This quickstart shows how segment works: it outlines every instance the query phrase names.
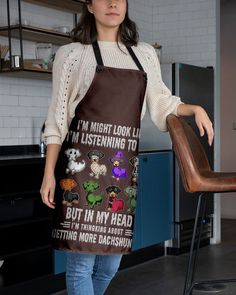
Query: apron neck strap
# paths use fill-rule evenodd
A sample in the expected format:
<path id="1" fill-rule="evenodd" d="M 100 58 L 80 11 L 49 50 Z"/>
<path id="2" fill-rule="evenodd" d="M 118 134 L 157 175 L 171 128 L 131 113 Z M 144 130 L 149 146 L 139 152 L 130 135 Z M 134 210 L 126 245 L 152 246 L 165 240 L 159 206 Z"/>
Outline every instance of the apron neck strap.
<path id="1" fill-rule="evenodd" d="M 100 50 L 97 40 L 95 40 L 92 44 L 94 52 L 96 59 L 98 65 L 103 66 L 104 66 Z"/>
<path id="2" fill-rule="evenodd" d="M 94 52 L 96 59 L 98 65 L 103 66 L 104 66 L 104 64 L 102 58 L 101 53 L 97 40 L 95 40 L 92 44 Z M 126 46 L 127 49 L 133 59 L 135 63 L 139 69 L 139 70 L 144 71 L 144 70 L 137 57 L 131 47 Z"/>
<path id="3" fill-rule="evenodd" d="M 126 47 L 129 52 L 135 63 L 139 69 L 139 70 L 144 71 L 144 70 L 142 66 L 134 52 L 131 47 L 126 46 Z"/>

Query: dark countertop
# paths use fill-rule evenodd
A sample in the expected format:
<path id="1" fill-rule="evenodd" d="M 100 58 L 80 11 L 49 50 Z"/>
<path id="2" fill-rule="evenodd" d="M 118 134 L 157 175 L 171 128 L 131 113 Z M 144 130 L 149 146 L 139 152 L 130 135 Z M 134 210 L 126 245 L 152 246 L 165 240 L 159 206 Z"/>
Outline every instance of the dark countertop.
<path id="1" fill-rule="evenodd" d="M 13 164 L 11 163 L 17 164 L 37 162 L 43 162 L 45 158 L 45 155 L 42 155 L 39 151 L 39 146 L 37 145 L 21 145 L 17 146 L 0 146 L 0 165 Z"/>
<path id="2" fill-rule="evenodd" d="M 46 156 L 42 156 L 39 154 L 28 154 L 26 155 L 14 155 L 4 156 L 0 156 L 0 166 L 11 165 L 19 165 L 31 163 L 44 163 L 45 157 Z"/>
<path id="3" fill-rule="evenodd" d="M 30 159 L 44 159 L 45 157 L 45 155 L 38 154 L 34 153 L 30 154 L 29 152 L 29 154 L 13 155 L 8 155 L 0 156 L 0 161 L 11 160 Z"/>

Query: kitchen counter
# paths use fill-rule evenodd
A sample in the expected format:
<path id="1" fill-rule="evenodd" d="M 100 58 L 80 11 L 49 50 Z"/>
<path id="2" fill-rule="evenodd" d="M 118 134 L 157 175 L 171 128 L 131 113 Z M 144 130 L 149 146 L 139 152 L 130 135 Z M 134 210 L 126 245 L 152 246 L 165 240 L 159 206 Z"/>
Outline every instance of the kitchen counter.
<path id="1" fill-rule="evenodd" d="M 41 154 L 39 151 L 39 146 L 37 145 L 24 145 L 20 146 L 0 146 L 0 166 L 5 165 L 12 163 L 13 160 L 15 165 L 16 164 L 25 162 L 29 163 L 41 161 L 44 161 L 45 157 L 45 154 Z"/>
<path id="2" fill-rule="evenodd" d="M 44 155 L 38 154 L 25 154 L 21 155 L 14 155 L 0 156 L 0 166 L 5 165 L 9 162 L 15 161 L 15 164 L 25 162 L 40 161 L 44 161 L 45 157 Z"/>

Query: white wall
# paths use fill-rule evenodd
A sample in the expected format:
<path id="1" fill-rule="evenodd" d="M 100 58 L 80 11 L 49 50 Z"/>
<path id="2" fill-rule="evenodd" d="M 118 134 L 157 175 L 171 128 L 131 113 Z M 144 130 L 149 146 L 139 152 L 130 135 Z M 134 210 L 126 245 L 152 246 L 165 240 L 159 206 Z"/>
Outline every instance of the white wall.
<path id="1" fill-rule="evenodd" d="M 216 35 L 215 12 L 215 0 L 129 0 L 130 8 L 130 16 L 135 20 L 138 25 L 140 33 L 140 40 L 153 44 L 155 41 L 163 45 L 161 62 L 171 62 L 175 61 L 207 66 L 211 65 L 215 67 L 216 55 Z M 39 130 L 46 116 L 48 104 L 50 100 L 51 92 L 51 82 L 25 79 L 9 78 L 0 75 L 0 145 L 37 144 L 39 140 Z M 44 27 L 53 27 L 57 25 L 72 25 L 72 15 L 68 13 L 58 11 L 22 2 L 22 10 L 23 18 L 27 18 L 32 24 Z M 35 42 L 24 41 L 24 50 L 26 58 L 35 58 Z M 0 25 L 6 24 L 6 1 L 0 1 Z M 12 19 L 15 20 L 17 11 L 17 1 L 13 0 L 12 13 Z M 0 36 L 0 43 L 6 43 L 7 39 Z M 13 44 L 17 47 L 19 43 L 16 39 Z M 12 53 L 20 53 L 18 49 Z"/>
<path id="2" fill-rule="evenodd" d="M 47 108 L 48 102 L 51 92 L 51 82 L 39 82 L 35 80 L 31 80 L 11 78 L 6 78 L 0 75 L 0 145 L 4 145 L 39 144 L 39 132 L 43 122 Z"/>
<path id="3" fill-rule="evenodd" d="M 147 1 L 135 0 L 130 0 L 131 6 L 134 12 L 131 14 L 140 28 L 141 36 L 143 40 L 152 44 L 156 42 L 163 45 L 161 62 L 165 63 L 178 61 L 203 66 L 215 66 L 216 62 L 216 0 L 151 0 Z M 141 15 L 143 11 L 145 15 Z"/>
<path id="4" fill-rule="evenodd" d="M 233 122 L 236 122 L 236 97 L 235 90 L 236 68 L 236 60 L 235 56 L 236 48 L 236 42 L 235 38 L 236 32 L 236 4 L 234 0 L 228 0 L 226 1 L 221 1 L 221 135 L 221 166 L 223 171 L 230 171 L 228 172 L 236 171 L 236 130 L 233 130 Z M 223 195 L 221 202 L 222 217 L 227 218 L 236 218 L 236 193 L 221 194 Z"/>
<path id="5" fill-rule="evenodd" d="M 0 145 L 39 144 L 40 129 L 45 119 L 51 95 L 51 81 L 47 81 L 32 79 L 13 78 L 7 77 L 2 74 L 0 76 Z M 22 1 L 22 19 L 28 19 L 30 24 L 44 28 L 53 28 L 60 25 L 66 25 L 72 28 L 73 20 L 72 14 L 34 5 Z M 23 46 L 24 54 L 24 58 L 35 58 L 35 42 L 24 41 Z M 0 25 L 7 25 L 7 18 L 6 1 L 0 0 Z M 18 21 L 17 10 L 17 0 L 11 0 L 11 16 L 12 24 Z M 12 45 L 13 49 L 13 54 L 20 54 L 19 40 L 13 39 Z M 0 44 L 8 44 L 8 39 L 4 37 L 0 37 Z M 54 46 L 55 51 L 58 46 Z"/>

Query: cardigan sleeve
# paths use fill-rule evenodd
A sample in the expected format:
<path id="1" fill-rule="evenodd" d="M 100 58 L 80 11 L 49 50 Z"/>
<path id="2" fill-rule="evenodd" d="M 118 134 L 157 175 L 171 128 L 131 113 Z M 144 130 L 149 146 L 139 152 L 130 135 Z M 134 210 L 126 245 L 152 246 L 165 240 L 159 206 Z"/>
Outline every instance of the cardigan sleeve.
<path id="1" fill-rule="evenodd" d="M 154 48 L 151 45 L 147 44 L 148 48 L 149 55 L 148 57 L 149 65 L 147 91 L 146 96 L 147 102 L 147 106 L 152 120 L 155 125 L 162 131 L 167 131 L 166 117 L 170 114 L 174 114 L 177 115 L 177 107 L 183 103 L 180 98 L 180 97 L 172 95 L 171 91 L 167 87 L 162 80 L 161 71 L 159 60 Z"/>
<path id="2" fill-rule="evenodd" d="M 61 46 L 57 51 L 54 60 L 52 70 L 52 94 L 50 104 L 48 110 L 47 117 L 45 123 L 45 130 L 42 136 L 42 138 L 46 144 L 62 144 L 61 135 L 61 133 L 58 127 L 55 116 L 58 101 L 59 97 L 60 82 L 64 63 L 67 55 L 65 49 L 64 51 L 65 46 Z"/>

